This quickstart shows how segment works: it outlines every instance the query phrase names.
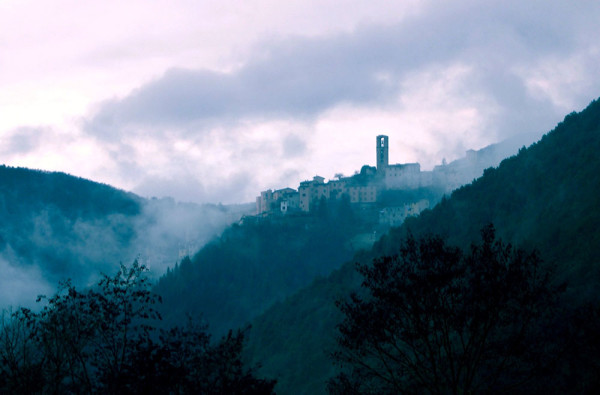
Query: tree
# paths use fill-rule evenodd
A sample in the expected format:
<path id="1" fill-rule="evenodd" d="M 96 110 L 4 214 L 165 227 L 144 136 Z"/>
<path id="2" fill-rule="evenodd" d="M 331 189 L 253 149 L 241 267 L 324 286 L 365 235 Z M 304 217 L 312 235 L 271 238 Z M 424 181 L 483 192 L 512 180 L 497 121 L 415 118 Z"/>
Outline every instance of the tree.
<path id="1" fill-rule="evenodd" d="M 552 340 L 551 330 L 559 295 L 565 288 L 552 285 L 549 272 L 543 269 L 541 261 L 536 252 L 528 253 L 497 240 L 492 225 L 482 229 L 482 245 L 472 245 L 468 253 L 447 245 L 441 238 L 432 236 L 417 240 L 411 236 L 407 238 L 397 256 L 375 259 L 372 265 L 359 265 L 358 269 L 364 278 L 360 293 L 353 293 L 349 300 L 337 302 L 345 318 L 339 326 L 338 350 L 332 356 L 344 370 L 328 384 L 329 393 L 414 393 L 450 394 L 489 392 L 526 392 L 535 390 L 541 376 L 550 374 L 556 345 Z"/>
<path id="2" fill-rule="evenodd" d="M 80 292 L 68 281 L 62 284 L 60 292 L 50 298 L 40 297 L 47 302 L 38 314 L 26 309 L 20 309 L 8 319 L 4 315 L 0 332 L 0 393 L 103 393 L 112 394 L 181 393 L 224 393 L 271 394 L 276 382 L 256 378 L 252 369 L 245 368 L 240 360 L 244 336 L 243 332 L 232 333 L 213 345 L 205 327 L 190 323 L 185 327 L 174 327 L 168 330 L 160 330 L 157 325 L 161 318 L 153 306 L 161 299 L 151 291 L 145 267 L 135 262 L 130 268 L 122 266 L 115 276 L 103 276 L 95 287 Z"/>
<path id="3" fill-rule="evenodd" d="M 19 310 L 14 313 L 3 312 L 0 330 L 0 393 L 41 393 L 42 389 L 40 385 L 41 380 L 39 380 L 42 370 L 42 357 L 32 338 L 33 331 L 29 326 L 30 319 L 28 310 Z"/>

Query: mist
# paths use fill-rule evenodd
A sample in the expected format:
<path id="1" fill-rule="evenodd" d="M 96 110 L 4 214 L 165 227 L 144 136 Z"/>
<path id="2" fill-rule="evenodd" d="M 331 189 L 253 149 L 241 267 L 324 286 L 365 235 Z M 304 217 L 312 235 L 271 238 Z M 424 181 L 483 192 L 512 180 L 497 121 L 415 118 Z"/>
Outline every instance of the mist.
<path id="1" fill-rule="evenodd" d="M 13 306 L 17 306 L 29 308 L 35 308 L 37 295 L 52 293 L 56 288 L 56 284 L 51 284 L 44 276 L 39 266 L 24 264 L 9 253 L 0 255 L 0 270 L 2 274 L 0 277 L 0 309 L 8 308 Z"/>
<path id="2" fill-rule="evenodd" d="M 223 205 L 201 204 L 178 202 L 172 198 L 151 198 L 145 202 L 142 213 L 135 221 L 135 227 L 137 236 L 129 249 L 150 269 L 150 275 L 155 278 L 163 274 L 170 267 L 186 256 L 192 256 L 204 245 L 212 239 L 216 237 L 229 225 L 238 220 L 244 215 L 253 214 L 255 209 L 255 204 Z"/>
<path id="3" fill-rule="evenodd" d="M 218 236 L 228 225 L 254 210 L 254 205 L 206 205 L 178 202 L 171 198 L 155 199 L 143 199 L 135 197 L 139 204 L 139 211 L 135 213 L 111 213 L 104 215 L 79 212 L 76 206 L 71 209 L 75 214 L 58 207 L 60 202 L 41 203 L 34 198 L 32 203 L 23 203 L 21 213 L 6 220 L 0 232 L 0 268 L 3 274 L 0 280 L 0 307 L 4 308 L 21 306 L 31 308 L 36 306 L 35 301 L 38 295 L 50 295 L 57 291 L 60 282 L 69 280 L 77 287 L 93 286 L 103 274 L 111 275 L 117 271 L 121 264 L 130 265 L 135 259 L 149 268 L 148 276 L 155 280 L 184 256 L 192 255 L 213 238 Z M 91 202 L 98 205 L 98 211 L 108 203 L 101 201 Z"/>

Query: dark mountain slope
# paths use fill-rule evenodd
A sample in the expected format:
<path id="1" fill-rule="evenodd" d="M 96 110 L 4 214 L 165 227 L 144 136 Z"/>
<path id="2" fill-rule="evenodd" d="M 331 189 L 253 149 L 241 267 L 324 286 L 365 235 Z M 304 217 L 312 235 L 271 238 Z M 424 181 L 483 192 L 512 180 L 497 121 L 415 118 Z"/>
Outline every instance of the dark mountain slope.
<path id="1" fill-rule="evenodd" d="M 464 246 L 477 238 L 478 231 L 487 223 L 494 222 L 501 237 L 516 244 L 538 248 L 546 261 L 557 265 L 558 272 L 575 285 L 588 280 L 590 275 L 598 275 L 599 268 L 596 247 L 600 245 L 600 155 L 600 101 L 595 100 L 581 113 L 568 115 L 554 130 L 527 149 L 521 149 L 518 155 L 507 159 L 496 169 L 488 169 L 481 178 L 472 184 L 459 189 L 451 197 L 417 219 L 410 219 L 404 226 L 390 233 L 387 244 L 389 248 L 409 230 L 418 236 L 425 233 L 436 233 L 446 237 L 452 243 Z"/>
<path id="2" fill-rule="evenodd" d="M 176 202 L 172 199 L 144 199 L 133 194 L 99 183 L 61 173 L 0 166 L 0 287 L 0 309 L 12 305 L 32 305 L 39 293 L 53 293 L 59 281 L 69 278 L 78 286 L 84 287 L 94 282 L 101 273 L 111 273 L 118 269 L 120 262 L 130 263 L 137 258 L 150 267 L 152 276 L 158 276 L 177 260 L 181 250 L 197 250 L 232 222 L 248 212 L 254 205 L 242 205 L 229 207 Z"/>
<path id="3" fill-rule="evenodd" d="M 235 225 L 227 229 L 222 236 L 205 246 L 191 259 L 186 259 L 160 279 L 155 290 L 163 297 L 162 314 L 166 322 L 177 323 L 185 320 L 186 315 L 201 316 L 209 322 L 211 332 L 220 335 L 230 329 L 244 325 L 271 305 L 310 283 L 317 276 L 325 276 L 353 256 L 350 239 L 356 232 L 357 223 L 351 219 L 352 215 L 333 211 L 332 216 L 314 217 L 302 216 L 269 220 L 249 220 L 240 225 Z"/>
<path id="4" fill-rule="evenodd" d="M 129 215 L 135 215 L 140 213 L 140 206 L 142 199 L 131 193 L 126 192 L 107 185 L 59 172 L 38 171 L 24 168 L 15 168 L 2 165 L 0 169 L 0 184 L 2 188 L 2 200 L 4 204 L 20 204 L 11 207 L 11 213 L 19 213 L 28 210 L 40 209 L 45 206 L 52 205 L 59 209 L 63 215 L 71 219 L 76 217 L 87 218 L 103 216 L 118 213 Z"/>
<path id="5" fill-rule="evenodd" d="M 104 262 L 126 258 L 119 252 L 130 243 L 136 236 L 133 219 L 141 214 L 143 201 L 135 195 L 101 184 L 62 173 L 40 171 L 0 166 L 0 256 L 12 265 L 22 266 L 35 265 L 39 266 L 46 279 L 52 283 L 68 277 L 77 280 L 87 280 L 91 266 L 104 268 Z"/>
<path id="6" fill-rule="evenodd" d="M 355 257 L 356 262 L 366 263 L 378 256 L 396 254 L 400 242 L 409 231 L 417 236 L 430 233 L 443 235 L 449 243 L 464 247 L 478 240 L 481 227 L 490 222 L 495 223 L 499 236 L 506 241 L 529 248 L 536 246 L 547 263 L 555 265 L 558 276 L 569 281 L 569 297 L 572 304 L 598 299 L 600 279 L 597 249 L 600 245 L 600 140 L 600 100 L 596 100 L 579 114 L 570 114 L 552 131 L 531 147 L 521 149 L 517 155 L 503 161 L 497 169 L 488 169 L 483 176 L 470 185 L 461 188 L 431 210 L 427 210 L 418 217 L 407 220 L 402 227 L 394 229 L 377 243 L 368 254 Z M 335 299 L 358 287 L 359 280 L 351 262 L 326 279 L 316 281 L 284 302 L 273 307 L 253 322 L 247 353 L 249 359 L 263 364 L 261 374 L 276 378 L 278 382 L 277 393 L 312 394 L 324 392 L 326 380 L 331 376 L 333 368 L 326 355 L 334 347 L 335 327 L 341 317 L 334 305 Z"/>

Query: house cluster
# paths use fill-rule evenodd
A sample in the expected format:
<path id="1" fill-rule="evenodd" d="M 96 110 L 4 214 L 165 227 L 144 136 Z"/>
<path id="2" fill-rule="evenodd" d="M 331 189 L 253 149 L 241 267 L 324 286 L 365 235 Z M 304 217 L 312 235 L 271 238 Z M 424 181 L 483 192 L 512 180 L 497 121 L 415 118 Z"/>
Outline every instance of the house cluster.
<path id="1" fill-rule="evenodd" d="M 388 136 L 380 135 L 376 137 L 376 167 L 363 166 L 360 173 L 350 177 L 342 177 L 326 182 L 323 177 L 315 176 L 310 180 L 301 182 L 297 190 L 290 188 L 263 191 L 256 199 L 256 210 L 258 216 L 267 216 L 275 214 L 286 214 L 294 212 L 301 212 L 308 213 L 322 199 L 340 199 L 345 194 L 352 205 L 375 205 L 386 190 L 405 190 L 431 186 L 435 183 L 445 182 L 441 178 L 448 178 L 446 173 L 437 168 L 432 171 L 421 171 L 419 163 L 389 164 L 389 141 Z M 387 207 L 380 211 L 380 223 L 395 225 L 400 224 L 408 215 L 415 215 L 430 205 L 427 199 L 397 207 Z"/>
<path id="2" fill-rule="evenodd" d="M 261 192 L 261 194 L 256 200 L 258 215 L 267 215 L 275 212 L 279 212 L 283 214 L 294 211 L 309 212 L 314 205 L 323 198 L 328 199 L 340 199 L 344 194 L 348 196 L 351 203 L 375 203 L 377 199 L 378 187 L 373 184 L 360 184 L 360 181 L 355 180 L 351 177 L 335 179 L 325 183 L 324 177 L 316 176 L 312 180 L 301 182 L 297 191 L 291 188 L 286 188 L 273 191 L 269 190 Z"/>
<path id="3" fill-rule="evenodd" d="M 400 206 L 396 206 L 384 207 L 379 213 L 379 223 L 391 226 L 398 226 L 402 224 L 407 217 L 419 215 L 418 214 L 422 211 L 430 207 L 430 203 L 429 200 L 423 199 L 416 202 L 404 204 Z"/>

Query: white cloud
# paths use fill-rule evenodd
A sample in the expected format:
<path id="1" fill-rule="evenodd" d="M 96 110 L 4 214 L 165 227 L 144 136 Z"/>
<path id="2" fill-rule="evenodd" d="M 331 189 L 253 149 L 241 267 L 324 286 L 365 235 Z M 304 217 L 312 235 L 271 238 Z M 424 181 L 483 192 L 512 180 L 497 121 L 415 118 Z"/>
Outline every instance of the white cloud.
<path id="1" fill-rule="evenodd" d="M 600 85 L 596 78 L 600 71 L 600 47 L 596 46 L 570 56 L 553 56 L 540 59 L 533 67 L 526 69 L 522 68 L 517 71 L 523 78 L 530 94 L 540 100 L 550 100 L 554 106 L 568 112 L 572 111 L 580 102 L 597 93 Z"/>
<path id="2" fill-rule="evenodd" d="M 600 93 L 600 56 L 595 38 L 600 35 L 598 2 L 571 3 L 539 1 L 388 2 L 336 1 L 195 1 L 187 0 L 140 2 L 58 0 L 53 2 L 7 1 L 0 4 L 1 86 L 0 151 L 8 164 L 65 171 L 150 195 L 172 194 L 183 200 L 231 202 L 250 199 L 262 189 L 290 186 L 317 173 L 329 178 L 338 172 L 349 173 L 372 161 L 372 139 L 381 132 L 391 136 L 393 162 L 419 161 L 425 168 L 513 134 L 548 131 L 568 112 L 582 108 Z"/>

